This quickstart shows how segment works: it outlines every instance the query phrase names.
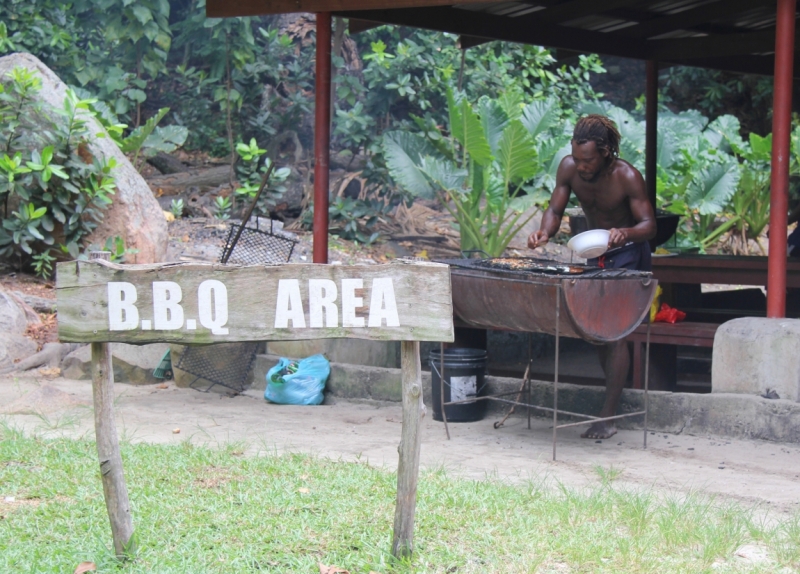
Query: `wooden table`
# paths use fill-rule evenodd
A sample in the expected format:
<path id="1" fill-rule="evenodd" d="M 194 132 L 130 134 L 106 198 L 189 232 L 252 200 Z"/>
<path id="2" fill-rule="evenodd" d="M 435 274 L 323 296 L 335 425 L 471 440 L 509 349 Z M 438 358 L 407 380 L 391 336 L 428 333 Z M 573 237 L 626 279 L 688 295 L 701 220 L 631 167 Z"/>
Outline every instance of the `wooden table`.
<path id="1" fill-rule="evenodd" d="M 767 286 L 767 257 L 757 256 L 703 255 L 682 255 L 659 257 L 653 257 L 653 274 L 660 284 L 672 284 L 676 283 L 689 284 L 722 284 Z M 787 287 L 800 289 L 800 261 L 790 259 L 787 263 Z"/>

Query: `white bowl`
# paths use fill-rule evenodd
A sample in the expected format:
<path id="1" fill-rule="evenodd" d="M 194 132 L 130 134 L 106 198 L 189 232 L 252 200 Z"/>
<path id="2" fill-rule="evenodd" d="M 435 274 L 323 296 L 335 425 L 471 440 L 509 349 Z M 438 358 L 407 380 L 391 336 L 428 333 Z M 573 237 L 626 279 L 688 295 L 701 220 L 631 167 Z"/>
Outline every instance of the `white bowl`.
<path id="1" fill-rule="evenodd" d="M 577 253 L 581 257 L 587 259 L 595 258 L 605 253 L 608 249 L 608 243 L 610 236 L 610 231 L 602 229 L 594 229 L 579 234 L 571 238 L 568 243 L 568 247 Z"/>

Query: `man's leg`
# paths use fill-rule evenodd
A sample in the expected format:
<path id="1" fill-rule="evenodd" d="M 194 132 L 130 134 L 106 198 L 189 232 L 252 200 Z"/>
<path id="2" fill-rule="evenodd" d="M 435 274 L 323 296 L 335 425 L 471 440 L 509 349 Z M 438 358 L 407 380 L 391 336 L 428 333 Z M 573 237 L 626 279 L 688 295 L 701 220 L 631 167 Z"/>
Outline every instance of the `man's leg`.
<path id="1" fill-rule="evenodd" d="M 606 417 L 615 415 L 626 380 L 630 365 L 630 355 L 626 341 L 617 341 L 599 348 L 599 356 L 606 378 L 606 393 L 605 402 L 599 416 Z M 613 436 L 618 431 L 612 421 L 594 423 L 581 437 L 586 438 L 604 439 Z"/>

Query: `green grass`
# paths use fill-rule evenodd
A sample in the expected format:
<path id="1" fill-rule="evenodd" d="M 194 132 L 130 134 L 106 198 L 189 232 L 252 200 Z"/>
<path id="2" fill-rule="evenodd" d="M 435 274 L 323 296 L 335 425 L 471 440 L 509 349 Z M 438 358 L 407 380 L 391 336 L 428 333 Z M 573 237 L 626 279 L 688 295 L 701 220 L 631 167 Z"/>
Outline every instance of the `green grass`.
<path id="1" fill-rule="evenodd" d="M 189 446 L 121 445 L 138 544 L 135 560 L 119 564 L 110 552 L 111 539 L 93 442 L 27 437 L 15 430 L 0 425 L 0 573 L 71 573 L 81 561 L 95 561 L 99 572 L 174 574 L 274 572 L 319 573 L 319 563 L 341 566 L 353 573 L 424 572 L 460 573 L 569 572 L 636 573 L 771 572 L 800 570 L 800 519 L 766 525 L 755 521 L 749 509 L 717 503 L 696 495 L 657 496 L 652 490 L 630 491 L 613 486 L 620 470 L 599 468 L 597 488 L 584 491 L 529 482 L 510 486 L 497 480 L 473 481 L 456 478 L 442 470 L 422 472 L 418 498 L 414 557 L 408 562 L 394 562 L 390 554 L 396 480 L 394 474 L 362 464 L 331 461 L 304 455 L 243 456 L 245 444 L 224 445 L 217 449 Z M 734 560 L 734 549 L 745 543 L 765 544 L 773 561 L 770 565 L 746 566 Z"/>

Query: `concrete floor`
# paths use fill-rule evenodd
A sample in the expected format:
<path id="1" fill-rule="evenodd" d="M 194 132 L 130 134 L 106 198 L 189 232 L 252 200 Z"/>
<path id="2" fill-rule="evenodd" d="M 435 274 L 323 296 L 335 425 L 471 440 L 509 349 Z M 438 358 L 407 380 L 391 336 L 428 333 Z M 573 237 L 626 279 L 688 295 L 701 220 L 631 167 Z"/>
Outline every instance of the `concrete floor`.
<path id="1" fill-rule="evenodd" d="M 512 417 L 500 430 L 493 429 L 494 416 L 478 422 L 450 424 L 452 440 L 447 441 L 442 423 L 433 421 L 431 415 L 425 416 L 421 460 L 424 467 L 443 466 L 456 474 L 476 479 L 491 476 L 513 481 L 533 479 L 581 488 L 598 482 L 597 466 L 622 471 L 617 485 L 651 488 L 665 494 L 698 491 L 726 500 L 738 501 L 777 517 L 800 511 L 800 445 L 658 433 L 648 435 L 648 450 L 642 450 L 643 431 L 621 431 L 611 439 L 600 442 L 578 438 L 582 427 L 561 430 L 559 435 L 557 463 L 552 461 L 552 432 L 549 420 L 533 418 L 532 430 L 528 430 L 525 419 Z M 259 390 L 233 397 L 178 388 L 171 382 L 163 385 L 135 386 L 116 383 L 116 412 L 119 435 L 130 441 L 171 444 L 187 441 L 210 445 L 246 441 L 249 452 L 305 452 L 337 459 L 366 461 L 390 469 L 396 468 L 402 415 L 400 406 L 338 400 L 334 405 L 307 407 L 266 404 Z M 0 376 L 0 422 L 42 436 L 82 437 L 94 439 L 90 382 L 32 375 L 20 376 Z"/>

